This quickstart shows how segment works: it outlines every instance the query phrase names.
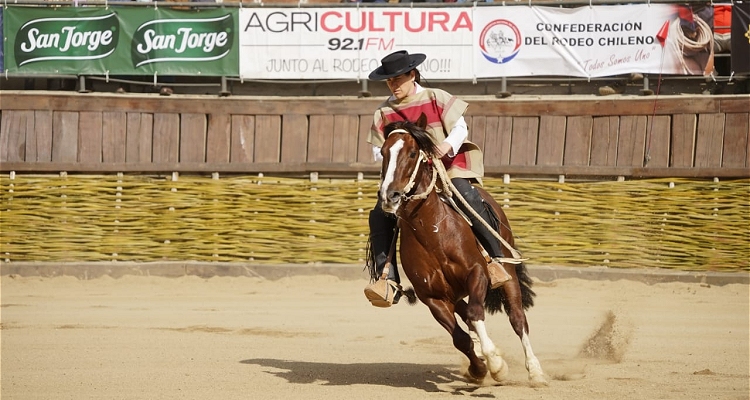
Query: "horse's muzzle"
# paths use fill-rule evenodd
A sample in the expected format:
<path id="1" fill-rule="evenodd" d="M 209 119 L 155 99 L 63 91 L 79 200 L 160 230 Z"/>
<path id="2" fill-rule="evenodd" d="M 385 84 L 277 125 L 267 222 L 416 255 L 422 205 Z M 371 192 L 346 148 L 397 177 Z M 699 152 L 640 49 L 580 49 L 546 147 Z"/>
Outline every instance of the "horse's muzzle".
<path id="1" fill-rule="evenodd" d="M 384 196 L 381 195 L 381 206 L 383 210 L 388 213 L 395 213 L 399 206 L 401 202 L 402 197 L 402 193 L 398 191 L 393 191 L 391 190 L 386 192 Z"/>

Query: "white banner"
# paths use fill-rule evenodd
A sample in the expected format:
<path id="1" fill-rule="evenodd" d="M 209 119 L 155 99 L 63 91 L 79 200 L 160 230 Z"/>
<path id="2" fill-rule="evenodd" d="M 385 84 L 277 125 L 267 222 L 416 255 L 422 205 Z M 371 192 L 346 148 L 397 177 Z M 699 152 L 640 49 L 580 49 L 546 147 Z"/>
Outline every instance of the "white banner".
<path id="1" fill-rule="evenodd" d="M 700 75 L 710 73 L 713 67 L 712 20 L 707 22 L 698 15 L 678 13 L 678 6 L 665 4 L 638 4 L 614 6 L 588 6 L 571 9 L 546 7 L 512 6 L 429 8 L 362 7 L 358 8 L 253 8 L 240 10 L 240 76 L 244 79 L 365 79 L 379 64 L 382 57 L 396 50 L 427 54 L 427 60 L 418 68 L 425 78 L 435 80 L 527 76 L 558 76 L 599 77 L 626 74 L 633 72 Z"/>
<path id="2" fill-rule="evenodd" d="M 240 10 L 240 77 L 247 79 L 366 79 L 370 72 L 378 67 L 382 58 L 395 50 L 407 50 L 413 53 L 425 53 L 428 57 L 419 69 L 427 79 L 472 79 L 472 35 L 471 8 L 363 8 L 256 8 Z"/>
<path id="3" fill-rule="evenodd" d="M 688 38 L 681 27 L 676 7 L 672 5 L 632 5 L 584 7 L 569 9 L 542 7 L 502 7 L 475 14 L 475 42 L 478 50 L 475 54 L 476 77 L 521 76 L 547 75 L 557 76 L 600 77 L 634 72 L 676 74 L 703 74 L 709 72 L 713 64 L 712 31 L 697 15 L 691 24 L 699 34 L 693 39 Z"/>

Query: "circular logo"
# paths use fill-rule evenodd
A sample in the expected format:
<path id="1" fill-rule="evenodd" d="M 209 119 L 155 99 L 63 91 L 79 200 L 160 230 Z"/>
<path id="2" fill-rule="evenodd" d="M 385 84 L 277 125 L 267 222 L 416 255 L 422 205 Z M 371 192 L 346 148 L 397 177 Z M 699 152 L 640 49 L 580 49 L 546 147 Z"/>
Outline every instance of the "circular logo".
<path id="1" fill-rule="evenodd" d="M 483 55 L 488 61 L 498 64 L 503 64 L 512 60 L 519 52 L 522 42 L 521 34 L 516 25 L 509 21 L 504 19 L 499 19 L 491 22 L 485 26 L 481 33 L 479 40 L 479 46 Z"/>

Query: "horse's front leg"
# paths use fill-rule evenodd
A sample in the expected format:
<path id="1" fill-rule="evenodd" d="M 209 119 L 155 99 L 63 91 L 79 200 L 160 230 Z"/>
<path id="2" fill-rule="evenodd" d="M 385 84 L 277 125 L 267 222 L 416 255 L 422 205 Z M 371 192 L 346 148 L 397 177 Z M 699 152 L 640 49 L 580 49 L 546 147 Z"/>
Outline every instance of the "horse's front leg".
<path id="1" fill-rule="evenodd" d="M 473 352 L 473 344 L 470 336 L 458 324 L 454 314 L 455 310 L 454 306 L 447 301 L 430 298 L 422 300 L 430 310 L 433 316 L 452 336 L 454 346 L 468 358 L 470 363 L 467 374 L 467 378 L 474 382 L 481 382 L 487 373 L 487 365 Z"/>
<path id="2" fill-rule="evenodd" d="M 457 303 L 456 308 L 457 312 L 466 323 L 469 328 L 477 334 L 481 353 L 485 359 L 491 375 L 494 380 L 501 382 L 505 380 L 508 374 L 508 365 L 502 357 L 501 353 L 489 337 L 484 322 L 485 318 L 484 303 L 487 292 L 488 284 L 488 280 L 481 265 L 477 265 L 472 270 L 469 277 L 469 302 L 467 303 L 462 300 Z"/>
<path id="3" fill-rule="evenodd" d="M 529 373 L 529 380 L 533 386 L 546 386 L 548 383 L 545 377 L 540 363 L 534 353 L 532 349 L 529 337 L 529 329 L 522 303 L 521 289 L 517 278 L 505 284 L 501 288 L 504 292 L 510 306 L 510 310 L 506 310 L 512 327 L 521 340 L 525 356 L 525 365 Z"/>
<path id="4" fill-rule="evenodd" d="M 468 318 L 466 313 L 467 303 L 462 300 L 456 304 L 456 311 L 466 323 L 470 330 L 470 337 L 472 337 L 472 344 L 474 347 L 474 351 L 477 356 L 482 357 L 486 360 L 490 373 L 493 379 L 499 382 L 503 382 L 507 378 L 508 372 L 508 365 L 502 357 L 501 352 L 490 339 L 485 327 L 484 321 L 473 321 Z"/>

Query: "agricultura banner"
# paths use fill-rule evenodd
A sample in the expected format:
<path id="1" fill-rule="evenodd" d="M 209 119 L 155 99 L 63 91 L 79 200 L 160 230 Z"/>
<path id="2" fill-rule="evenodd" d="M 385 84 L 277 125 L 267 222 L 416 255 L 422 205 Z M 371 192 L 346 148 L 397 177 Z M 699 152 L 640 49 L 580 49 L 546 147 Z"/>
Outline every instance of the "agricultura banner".
<path id="1" fill-rule="evenodd" d="M 397 50 L 407 50 L 413 53 L 425 53 L 428 57 L 419 69 L 426 79 L 473 79 L 472 52 L 472 8 L 428 8 L 364 7 L 359 8 L 252 8 L 240 10 L 240 73 L 243 78 L 282 79 L 366 79 L 370 72 L 378 67 L 383 56 Z"/>

